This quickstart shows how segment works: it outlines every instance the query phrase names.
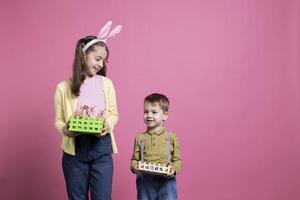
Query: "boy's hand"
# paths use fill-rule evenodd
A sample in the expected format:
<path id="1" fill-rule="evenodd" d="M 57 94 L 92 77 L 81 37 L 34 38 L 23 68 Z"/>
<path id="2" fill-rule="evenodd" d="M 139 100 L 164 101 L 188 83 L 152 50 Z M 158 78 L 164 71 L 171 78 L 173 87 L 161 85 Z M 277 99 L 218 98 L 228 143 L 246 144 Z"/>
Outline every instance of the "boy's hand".
<path id="1" fill-rule="evenodd" d="M 170 171 L 166 176 L 170 178 L 171 178 L 175 176 L 175 171 L 172 165 Z"/>
<path id="2" fill-rule="evenodd" d="M 72 132 L 68 130 L 69 121 L 67 124 L 63 129 L 63 134 L 66 136 L 70 137 L 74 137 L 80 135 L 80 133 Z"/>
<path id="3" fill-rule="evenodd" d="M 138 171 L 138 163 L 132 167 L 132 171 L 138 176 L 143 174 L 142 173 L 139 169 Z"/>

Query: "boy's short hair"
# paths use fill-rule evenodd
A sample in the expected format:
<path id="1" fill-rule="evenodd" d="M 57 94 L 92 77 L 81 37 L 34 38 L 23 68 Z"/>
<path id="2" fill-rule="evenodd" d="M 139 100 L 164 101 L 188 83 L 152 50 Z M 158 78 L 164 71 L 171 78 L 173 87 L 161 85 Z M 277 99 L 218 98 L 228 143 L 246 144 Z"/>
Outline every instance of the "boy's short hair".
<path id="1" fill-rule="evenodd" d="M 161 108 L 164 112 L 168 112 L 169 108 L 169 104 L 170 104 L 169 100 L 165 95 L 157 93 L 152 93 L 154 94 L 151 94 L 145 97 L 144 102 L 145 104 L 145 102 L 154 103 L 158 103 Z"/>

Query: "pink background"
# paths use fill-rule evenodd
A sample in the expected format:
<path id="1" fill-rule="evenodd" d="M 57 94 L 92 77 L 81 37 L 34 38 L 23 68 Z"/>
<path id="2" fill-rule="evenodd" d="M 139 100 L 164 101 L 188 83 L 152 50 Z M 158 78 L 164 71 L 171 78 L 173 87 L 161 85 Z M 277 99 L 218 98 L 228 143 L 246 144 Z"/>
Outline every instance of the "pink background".
<path id="1" fill-rule="evenodd" d="M 1 59 L 1 101 L 0 178 L 0 198 L 7 200 L 30 200 L 34 199 L 53 200 L 62 200 L 67 199 L 61 165 L 60 135 L 54 128 L 54 111 L 53 98 L 55 85 L 70 76 L 75 44 L 78 38 L 90 34 L 96 34 L 100 26 L 110 19 L 116 24 L 123 24 L 124 31 L 110 42 L 109 77 L 113 80 L 117 92 L 120 120 L 115 131 L 120 153 L 114 156 L 115 166 L 113 190 L 113 199 L 135 199 L 135 177 L 129 172 L 129 166 L 134 136 L 145 128 L 142 119 L 142 102 L 145 95 L 154 92 L 165 93 L 171 100 L 170 115 L 166 125 L 168 129 L 177 132 L 180 139 L 184 167 L 182 173 L 178 175 L 179 200 L 300 200 L 300 139 L 299 135 L 300 103 L 300 39 L 300 2 L 296 0 L 181 0 L 134 0 L 130 1 L 114 0 L 82 1 L 76 0 L 28 1 L 7 0 L 0 3 L 1 43 L 0 53 Z"/>

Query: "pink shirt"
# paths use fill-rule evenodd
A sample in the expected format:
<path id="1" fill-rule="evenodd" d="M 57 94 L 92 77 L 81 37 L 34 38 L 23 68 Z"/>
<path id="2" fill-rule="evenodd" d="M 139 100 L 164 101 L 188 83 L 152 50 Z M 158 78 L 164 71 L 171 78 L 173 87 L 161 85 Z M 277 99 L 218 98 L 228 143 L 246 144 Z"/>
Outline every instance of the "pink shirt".
<path id="1" fill-rule="evenodd" d="M 80 95 L 78 98 L 77 106 L 76 107 L 76 111 L 80 111 L 80 107 L 84 105 L 86 105 L 90 107 L 94 107 L 95 112 L 92 116 L 98 116 L 96 115 L 103 113 L 104 115 L 105 107 L 105 99 L 102 84 L 101 76 L 97 75 L 94 75 L 94 76 L 85 80 L 81 86 L 80 91 Z"/>

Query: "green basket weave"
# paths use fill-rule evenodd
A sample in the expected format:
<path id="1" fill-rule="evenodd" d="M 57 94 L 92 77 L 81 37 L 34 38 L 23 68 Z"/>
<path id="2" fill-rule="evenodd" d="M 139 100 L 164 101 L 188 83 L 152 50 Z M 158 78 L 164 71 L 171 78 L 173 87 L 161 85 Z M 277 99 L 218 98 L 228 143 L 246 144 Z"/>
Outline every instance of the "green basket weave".
<path id="1" fill-rule="evenodd" d="M 74 117 L 72 115 L 69 121 L 69 126 L 68 130 L 71 131 L 76 132 L 80 132 L 90 134 L 97 134 L 101 133 L 104 125 L 104 118 L 100 118 L 82 117 L 78 116 Z"/>

